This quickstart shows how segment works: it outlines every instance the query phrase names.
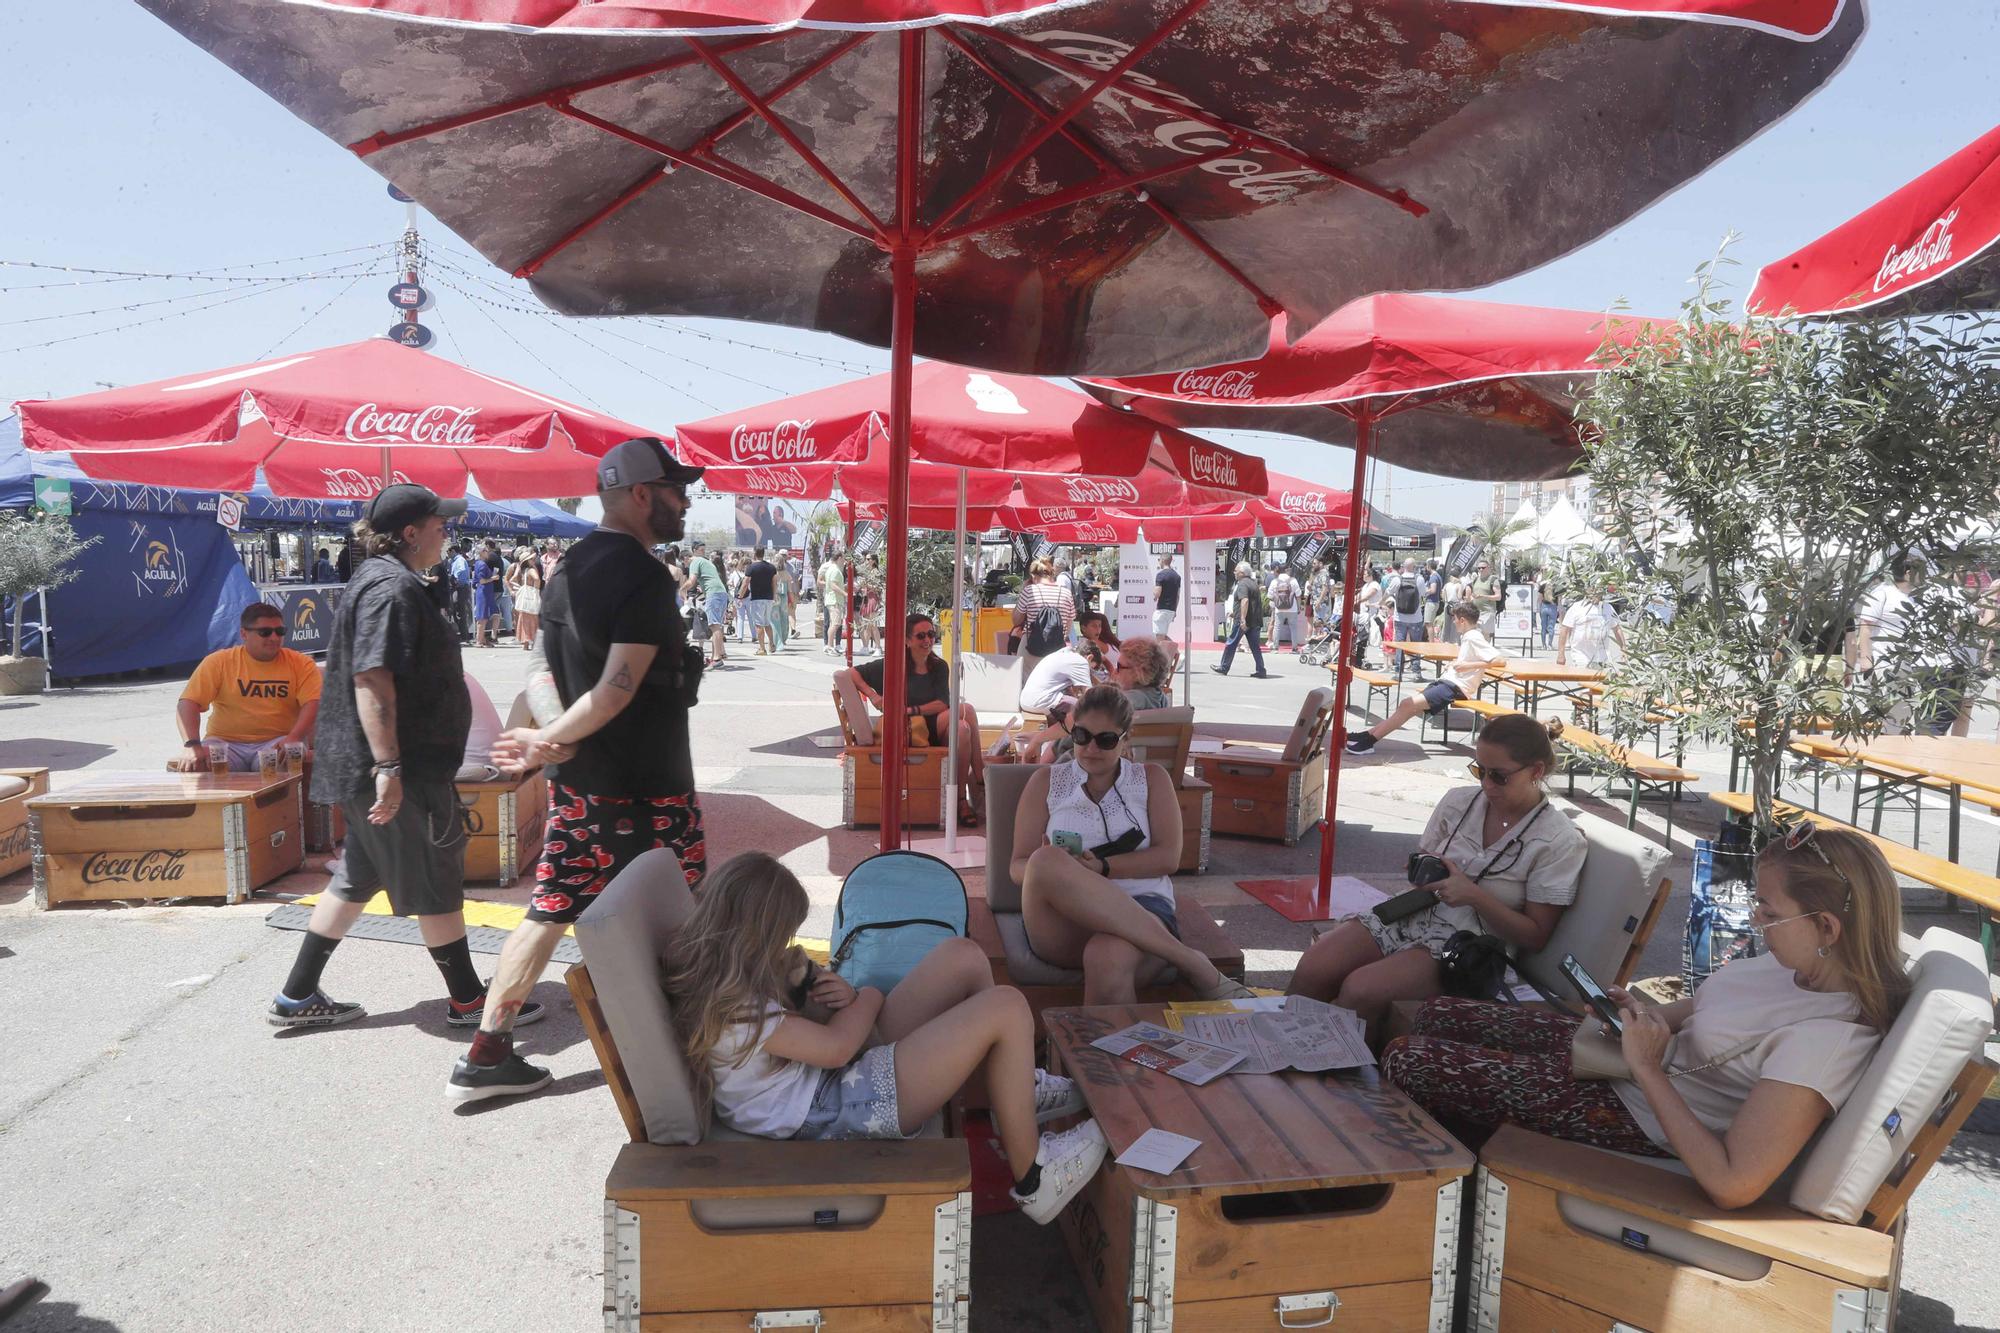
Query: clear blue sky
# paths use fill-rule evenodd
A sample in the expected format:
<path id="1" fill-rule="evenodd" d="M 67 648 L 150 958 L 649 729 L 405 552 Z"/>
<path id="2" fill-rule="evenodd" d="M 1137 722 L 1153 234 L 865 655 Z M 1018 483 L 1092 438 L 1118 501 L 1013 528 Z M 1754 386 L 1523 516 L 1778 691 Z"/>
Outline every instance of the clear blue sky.
<path id="1" fill-rule="evenodd" d="M 127 0 L 72 0 L 62 5 L 0 4 L 0 47 L 10 56 L 0 126 L 8 184 L 0 194 L 0 259 L 175 273 L 394 242 L 404 217 L 373 172 Z M 1872 27 L 1846 66 L 1814 99 L 1717 167 L 1590 247 L 1482 293 L 1497 299 L 1598 310 L 1620 297 L 1639 313 L 1668 313 L 1686 292 L 1689 274 L 1734 229 L 1739 297 L 1758 266 L 1819 235 L 2000 121 L 2000 9 L 1988 0 L 1875 0 Z M 504 305 L 536 305 L 531 295 L 426 218 L 429 242 L 513 294 L 439 274 L 491 304 L 439 287 L 439 308 L 423 318 L 441 334 L 437 350 L 482 369 L 659 428 L 884 368 L 880 351 L 824 335 L 714 320 L 659 324 L 569 322 L 577 333 Z M 22 290 L 66 275 L 0 267 L 0 399 L 71 394 L 371 336 L 395 319 L 383 295 L 392 279 L 386 250 L 376 266 L 282 288 L 152 281 Z M 1461 522 L 1485 508 L 1488 487 L 1397 470 L 1393 509 L 1409 516 Z M 1262 434 L 1230 436 L 1286 472 L 1345 484 L 1352 464 L 1348 452 Z M 39 318 L 206 292 L 214 295 L 77 318 Z M 315 264 L 295 263 L 239 273 L 308 272 Z M 135 322 L 208 304 L 213 309 L 152 323 Z M 333 267 L 369 257 L 351 253 L 318 262 Z M 762 348 L 809 354 L 836 364 L 804 361 Z M 100 329 L 103 335 L 35 346 Z"/>

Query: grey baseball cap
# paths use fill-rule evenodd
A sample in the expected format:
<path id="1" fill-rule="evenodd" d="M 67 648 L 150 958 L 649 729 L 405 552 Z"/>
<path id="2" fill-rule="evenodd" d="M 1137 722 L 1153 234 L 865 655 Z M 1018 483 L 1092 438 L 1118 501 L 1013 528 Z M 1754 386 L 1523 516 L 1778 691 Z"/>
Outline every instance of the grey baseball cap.
<path id="1" fill-rule="evenodd" d="M 597 476 L 599 490 L 609 490 L 649 482 L 662 482 L 673 485 L 686 486 L 700 479 L 704 470 L 679 463 L 660 439 L 653 437 L 636 437 L 621 442 L 604 455 L 598 465 Z"/>

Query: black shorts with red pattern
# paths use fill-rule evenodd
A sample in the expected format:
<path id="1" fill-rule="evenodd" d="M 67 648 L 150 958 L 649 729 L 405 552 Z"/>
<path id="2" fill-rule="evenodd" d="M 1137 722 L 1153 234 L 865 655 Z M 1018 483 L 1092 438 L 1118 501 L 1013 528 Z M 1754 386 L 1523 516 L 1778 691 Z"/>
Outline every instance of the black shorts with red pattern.
<path id="1" fill-rule="evenodd" d="M 706 872 L 706 852 L 701 810 L 695 793 L 657 798 L 618 798 L 585 793 L 551 781 L 544 848 L 536 872 L 536 885 L 526 920 L 571 924 L 619 871 L 649 849 L 668 848 L 677 853 L 690 888 L 698 888 Z"/>

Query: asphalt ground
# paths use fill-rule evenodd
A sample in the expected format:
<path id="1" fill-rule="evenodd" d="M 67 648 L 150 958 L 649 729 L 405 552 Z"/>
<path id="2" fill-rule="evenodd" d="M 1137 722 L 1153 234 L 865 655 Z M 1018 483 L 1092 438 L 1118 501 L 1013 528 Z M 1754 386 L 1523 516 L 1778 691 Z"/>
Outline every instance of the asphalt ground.
<path id="1" fill-rule="evenodd" d="M 313 861 L 247 903 L 34 909 L 25 872 L 0 883 L 0 1190 L 0 1284 L 33 1273 L 53 1286 L 50 1298 L 8 1326 L 8 1333 L 202 1333 L 261 1330 L 581 1333 L 602 1327 L 601 1181 L 625 1135 L 555 967 L 537 990 L 551 1017 L 521 1032 L 524 1053 L 554 1069 L 554 1086 L 533 1098 L 452 1108 L 443 1083 L 467 1036 L 444 1025 L 440 982 L 427 956 L 408 945 L 352 940 L 331 960 L 326 988 L 368 1006 L 369 1017 L 336 1030 L 276 1035 L 260 1016 L 287 969 L 299 936 L 263 924 L 273 904 L 323 887 Z M 842 873 L 873 851 L 873 834 L 841 830 L 836 728 L 827 689 L 837 660 L 798 642 L 777 659 L 738 655 L 707 678 L 694 724 L 694 756 L 714 862 L 751 847 L 777 853 L 806 881 L 815 905 L 805 933 L 824 935 Z M 1989 1103 L 1919 1190 L 1910 1209 L 1898 1327 L 1915 1331 L 2000 1327 L 1991 1239 L 2000 1229 L 2000 1104 Z M 91 769 L 159 770 L 176 750 L 170 712 L 180 682 L 159 680 L 0 700 L 0 765 L 48 764 L 57 784 Z M 1344 769 L 1336 870 L 1393 886 L 1433 801 L 1463 776 L 1466 748 L 1418 747 L 1412 730 Z M 978 1220 L 974 1245 L 974 1326 L 990 1330 L 1083 1330 L 1089 1323 L 1057 1235 L 1008 1214 Z M 1294 848 L 1218 837 L 1210 875 L 1184 881 L 1244 947 L 1253 983 L 1282 984 L 1309 934 L 1236 889 L 1236 880 L 1311 872 L 1319 853 L 1316 833 Z M 1271 680 L 1214 677 L 1198 651 L 1193 696 L 1204 733 L 1277 739 L 1325 671 L 1277 654 Z M 1677 973 L 1692 839 L 1713 829 L 1713 806 L 1691 798 L 1676 811 L 1674 895 L 1649 946 L 1641 975 Z M 521 683 L 523 653 L 506 646 L 467 654 L 469 667 L 503 708 Z M 1939 894 L 1908 891 L 1909 928 L 1975 929 L 1971 915 L 1942 912 Z M 1963 863 L 1994 865 L 2000 823 L 1966 812 Z M 1709 791 L 1723 787 L 1728 756 L 1693 752 Z M 1926 811 L 1925 846 L 1942 847 L 1942 803 Z M 1622 820 L 1623 806 L 1583 796 L 1582 809 Z M 1906 838 L 1910 813 L 1891 808 L 1884 832 Z M 481 900 L 521 903 L 518 889 L 473 892 Z M 1660 838 L 1664 822 L 1655 806 L 1640 821 Z"/>

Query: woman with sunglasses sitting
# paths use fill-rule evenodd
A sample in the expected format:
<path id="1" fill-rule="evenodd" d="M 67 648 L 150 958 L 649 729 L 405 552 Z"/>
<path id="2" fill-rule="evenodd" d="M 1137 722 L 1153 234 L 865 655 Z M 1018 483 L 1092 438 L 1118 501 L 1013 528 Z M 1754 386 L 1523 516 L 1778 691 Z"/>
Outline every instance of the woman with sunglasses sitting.
<path id="1" fill-rule="evenodd" d="M 1444 993 L 1439 957 L 1454 934 L 1464 930 L 1496 936 L 1513 952 L 1532 951 L 1545 944 L 1565 908 L 1574 901 L 1586 851 L 1584 835 L 1548 801 L 1541 784 L 1555 764 L 1551 738 L 1561 732 L 1560 721 L 1545 723 L 1523 714 L 1507 714 L 1491 720 L 1478 737 L 1471 771 L 1478 785 L 1449 791 L 1438 803 L 1418 844 L 1420 852 L 1441 859 L 1445 877 L 1423 886 L 1436 895 L 1435 904 L 1388 922 L 1370 912 L 1346 919 L 1311 944 L 1296 969 L 1289 991 L 1338 1004 L 1358 1013 L 1373 1031 L 1393 1001 L 1428 999 Z"/>
<path id="2" fill-rule="evenodd" d="M 909 660 L 906 676 L 905 719 L 923 719 L 931 746 L 946 746 L 950 695 L 949 667 L 933 649 L 939 635 L 929 614 L 914 611 L 906 617 L 906 648 Z M 960 825 L 975 826 L 984 804 L 984 775 L 976 708 L 961 702 L 959 718 L 958 765 L 956 778 L 961 794 Z M 845 672 L 857 689 L 879 713 L 884 708 L 883 691 L 887 667 L 886 656 L 863 663 Z"/>
<path id="3" fill-rule="evenodd" d="M 1884 856 L 1859 833 L 1801 824 L 1768 845 L 1757 859 L 1754 924 L 1766 951 L 1732 961 L 1712 975 L 1693 997 L 1658 1007 L 1641 1004 L 1619 987 L 1606 987 L 1623 1027 L 1616 1045 L 1630 1076 L 1579 1080 L 1571 1053 L 1579 1022 L 1556 1013 L 1452 999 L 1434 1000 L 1420 1012 L 1414 1034 L 1389 1043 L 1380 1072 L 1462 1135 L 1511 1121 L 1532 1130 L 1620 1151 L 1680 1158 L 1717 1207 L 1738 1208 L 1756 1202 L 1853 1091 L 1910 991 L 1900 958 L 1900 897 Z M 1600 1036 L 1611 1032 L 1599 1019 L 1586 1018 Z"/>
<path id="4" fill-rule="evenodd" d="M 1249 989 L 1221 975 L 1202 953 L 1181 943 L 1170 874 L 1180 859 L 1183 832 L 1173 781 L 1159 764 L 1133 762 L 1123 754 L 1134 710 L 1116 686 L 1096 686 L 1078 699 L 1070 718 L 1073 757 L 1038 769 L 1024 788 L 1016 818 L 1011 873 L 1022 886 L 1022 917 L 1031 949 L 1050 964 L 1084 970 L 1086 1004 L 1131 1004 L 1136 998 L 1137 974 L 1148 956 L 1167 962 L 1205 999 L 1246 997 Z"/>

